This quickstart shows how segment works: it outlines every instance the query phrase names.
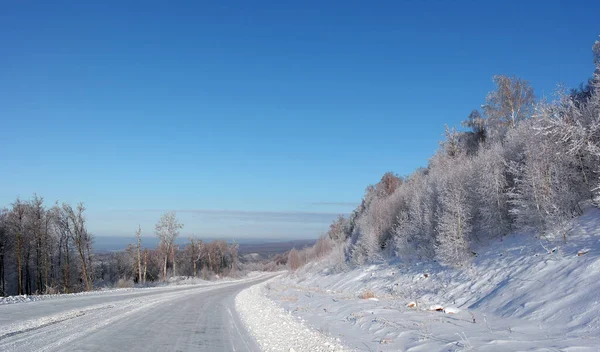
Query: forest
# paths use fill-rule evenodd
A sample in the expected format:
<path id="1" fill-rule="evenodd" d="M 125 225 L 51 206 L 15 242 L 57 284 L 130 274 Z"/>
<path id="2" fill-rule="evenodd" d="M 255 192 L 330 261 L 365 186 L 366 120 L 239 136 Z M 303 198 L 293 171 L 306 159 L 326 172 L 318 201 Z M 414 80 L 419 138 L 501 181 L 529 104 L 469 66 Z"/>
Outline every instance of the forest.
<path id="1" fill-rule="evenodd" d="M 596 41 L 592 48 L 595 70 L 591 79 L 576 89 L 559 88 L 553 100 L 537 99 L 530 84 L 525 79 L 499 75 L 492 78 L 496 88 L 487 95 L 480 109 L 473 110 L 457 129 L 446 126 L 443 141 L 425 166 L 404 177 L 387 171 L 377 184 L 368 187 L 360 205 L 347 217 L 340 216 L 312 248 L 288 253 L 288 262 L 293 271 L 309 261 L 327 256 L 332 267 L 339 270 L 396 256 L 406 263 L 416 260 L 434 260 L 448 266 L 465 267 L 476 254 L 475 247 L 513 232 L 567 242 L 570 221 L 583 213 L 584 206 L 599 206 L 600 195 L 600 41 Z"/>
<path id="2" fill-rule="evenodd" d="M 95 288 L 145 286 L 163 283 L 173 277 L 181 276 L 208 279 L 225 275 L 236 276 L 240 267 L 238 256 L 238 245 L 219 240 L 205 242 L 192 236 L 183 248 L 175 243 L 183 227 L 173 211 L 162 214 L 153 231 L 159 240 L 158 248 L 144 248 L 143 243 L 142 229 L 138 228 L 135 234 L 136 243 L 130 245 L 123 251 L 107 253 L 96 253 L 93 249 L 93 236 L 87 230 L 84 204 L 80 203 L 75 206 L 65 203 L 46 207 L 42 196 L 34 195 L 30 200 L 16 199 L 9 208 L 0 210 L 0 296 L 66 293 L 89 291 Z M 259 269 L 264 269 L 259 265 L 254 266 Z"/>

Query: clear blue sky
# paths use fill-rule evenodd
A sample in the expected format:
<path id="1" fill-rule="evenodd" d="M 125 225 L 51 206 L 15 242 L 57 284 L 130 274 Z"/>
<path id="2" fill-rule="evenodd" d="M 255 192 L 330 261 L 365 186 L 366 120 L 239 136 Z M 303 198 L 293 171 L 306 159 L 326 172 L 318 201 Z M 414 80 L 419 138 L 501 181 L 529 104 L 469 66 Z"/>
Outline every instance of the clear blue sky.
<path id="1" fill-rule="evenodd" d="M 36 191 L 51 205 L 55 200 L 87 203 L 89 228 L 96 235 L 132 235 L 139 223 L 149 236 L 162 210 L 177 210 L 186 226 L 183 234 L 230 238 L 279 236 L 283 239 L 318 236 L 337 213 L 348 213 L 359 203 L 366 185 L 376 182 L 388 169 L 404 175 L 425 164 L 440 140 L 444 123 L 456 125 L 483 102 L 494 74 L 518 75 L 530 81 L 538 96 L 550 95 L 559 81 L 574 87 L 593 73 L 591 47 L 600 32 L 600 2 L 470 1 L 458 4 L 452 1 L 360 1 L 186 2 L 146 1 L 4 1 L 0 6 L 0 205 L 9 205 L 17 196 L 28 198 Z"/>

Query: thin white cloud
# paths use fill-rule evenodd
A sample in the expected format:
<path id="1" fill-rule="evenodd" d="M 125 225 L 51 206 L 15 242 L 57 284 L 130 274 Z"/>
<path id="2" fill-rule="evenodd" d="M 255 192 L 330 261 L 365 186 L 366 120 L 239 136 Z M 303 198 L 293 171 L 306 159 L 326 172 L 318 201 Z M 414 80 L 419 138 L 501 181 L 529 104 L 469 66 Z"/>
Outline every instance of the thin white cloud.
<path id="1" fill-rule="evenodd" d="M 278 222 L 299 222 L 303 223 L 310 222 L 315 222 L 319 223 L 323 222 L 328 223 L 341 214 L 337 212 L 317 212 L 295 211 L 257 211 L 235 210 L 207 209 L 128 209 L 126 210 L 112 210 L 118 212 L 126 212 L 160 213 L 168 211 L 173 211 L 182 214 L 190 214 L 213 219 L 233 219 L 241 221 Z"/>
<path id="2" fill-rule="evenodd" d="M 351 207 L 355 207 L 359 204 L 355 202 L 314 202 L 310 204 L 316 206 L 336 206 Z"/>

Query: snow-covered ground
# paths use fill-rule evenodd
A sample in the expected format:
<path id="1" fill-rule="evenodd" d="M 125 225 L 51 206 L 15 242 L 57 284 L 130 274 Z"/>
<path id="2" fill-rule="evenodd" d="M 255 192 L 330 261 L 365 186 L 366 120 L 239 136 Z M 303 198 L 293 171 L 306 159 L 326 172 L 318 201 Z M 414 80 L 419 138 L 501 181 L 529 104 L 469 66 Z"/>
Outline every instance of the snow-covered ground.
<path id="1" fill-rule="evenodd" d="M 590 209 L 569 228 L 566 243 L 562 237 L 537 239 L 530 235 L 514 234 L 481 246 L 471 266 L 465 270 L 450 269 L 433 262 L 412 263 L 388 262 L 354 269 L 340 273 L 332 273 L 319 263 L 309 265 L 296 273 L 281 276 L 240 295 L 237 299 L 245 299 L 246 294 L 261 302 L 268 297 L 292 316 L 287 315 L 273 306 L 261 314 L 278 314 L 285 323 L 304 320 L 323 335 L 339 339 L 347 348 L 370 351 L 454 351 L 467 350 L 490 351 L 600 351 L 600 210 Z M 268 333 L 262 332 L 262 339 L 269 339 Z M 250 322 L 250 326 L 260 326 L 260 322 Z M 270 303 L 261 303 L 262 308 Z"/>
<path id="2" fill-rule="evenodd" d="M 340 344 L 339 339 L 331 338 L 309 327 L 302 321 L 295 318 L 262 294 L 264 283 L 253 286 L 239 293 L 235 299 L 235 305 L 246 327 L 264 351 L 307 352 L 330 351 L 343 351 L 347 350 Z"/>

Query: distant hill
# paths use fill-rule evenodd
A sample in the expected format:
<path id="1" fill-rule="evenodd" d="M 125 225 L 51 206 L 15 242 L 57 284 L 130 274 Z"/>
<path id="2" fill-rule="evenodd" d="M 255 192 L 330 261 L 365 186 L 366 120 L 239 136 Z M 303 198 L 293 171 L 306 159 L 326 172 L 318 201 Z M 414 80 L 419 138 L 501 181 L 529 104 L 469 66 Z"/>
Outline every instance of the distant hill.
<path id="1" fill-rule="evenodd" d="M 239 254 L 252 253 L 271 254 L 282 253 L 290 250 L 293 248 L 300 249 L 314 245 L 317 241 L 313 239 L 308 240 L 296 240 L 280 242 L 272 242 L 240 243 L 239 250 Z"/>
<path id="2" fill-rule="evenodd" d="M 273 254 L 285 252 L 293 248 L 300 249 L 308 246 L 312 246 L 316 241 L 315 239 L 281 241 L 276 239 L 237 239 L 235 240 L 239 245 L 239 250 L 240 254 L 250 253 Z M 136 241 L 135 237 L 107 236 L 95 236 L 93 248 L 95 252 L 112 252 L 124 250 L 130 244 L 134 244 Z M 158 239 L 155 237 L 142 237 L 142 246 L 146 248 L 156 248 L 158 245 Z M 187 237 L 181 237 L 175 242 L 181 246 L 185 246 L 189 241 Z M 203 241 L 208 242 L 215 240 L 214 238 L 201 238 Z M 231 240 L 226 241 L 231 243 Z"/>

